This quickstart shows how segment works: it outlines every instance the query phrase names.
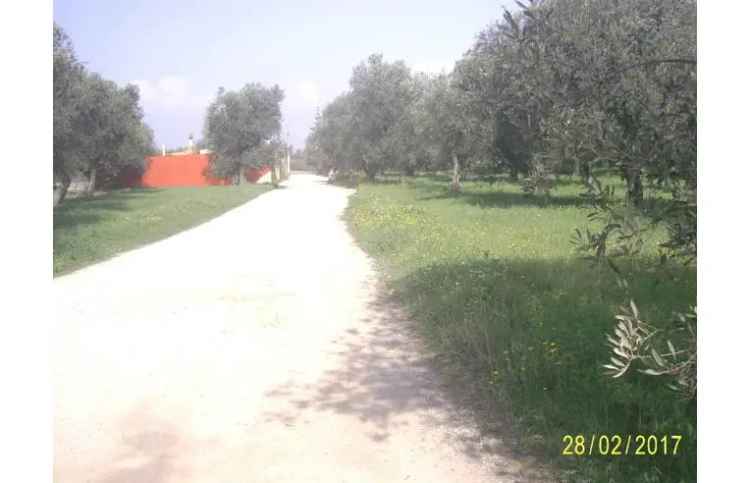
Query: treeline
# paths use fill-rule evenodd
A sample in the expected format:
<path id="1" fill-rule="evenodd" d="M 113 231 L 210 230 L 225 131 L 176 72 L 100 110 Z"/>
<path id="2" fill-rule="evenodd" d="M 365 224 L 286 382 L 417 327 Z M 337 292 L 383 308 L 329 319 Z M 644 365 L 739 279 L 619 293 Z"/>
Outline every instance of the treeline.
<path id="1" fill-rule="evenodd" d="M 88 180 L 86 191 L 90 192 L 99 187 L 111 188 L 141 175 L 148 155 L 155 152 L 152 130 L 144 123 L 138 88 L 135 84 L 122 87 L 88 70 L 76 56 L 71 40 L 56 23 L 53 28 L 53 160 L 55 188 L 55 205 L 63 200 L 74 177 L 85 176 Z M 211 174 L 223 178 L 233 178 L 238 184 L 244 178 L 240 175 L 246 168 L 274 164 L 292 148 L 281 140 L 281 103 L 285 94 L 278 86 L 266 87 L 257 83 L 250 83 L 235 92 L 219 88 L 215 98 L 207 108 L 204 123 L 204 138 L 197 143 L 196 148 L 207 148 L 213 151 Z M 170 151 L 184 151 L 186 147 Z"/>
<path id="2" fill-rule="evenodd" d="M 627 277 L 618 266 L 620 259 L 640 255 L 647 231 L 665 230 L 668 238 L 659 246 L 661 266 L 670 258 L 692 264 L 697 254 L 696 153 L 697 142 L 696 27 L 696 1 L 692 0 L 541 0 L 518 3 L 518 12 L 505 11 L 503 17 L 478 34 L 474 43 L 448 74 L 434 75 L 412 73 L 402 61 L 390 62 L 375 54 L 353 69 L 349 90 L 332 101 L 319 115 L 304 149 L 308 161 L 326 169 L 364 172 L 370 179 L 388 170 L 410 175 L 420 171 L 453 170 L 451 190 L 460 191 L 461 176 L 468 172 L 503 173 L 522 182 L 526 192 L 548 191 L 559 174 L 579 175 L 594 223 L 575 231 L 574 240 L 583 253 L 610 266 L 623 287 Z M 695 308 L 690 306 L 671 323 L 665 322 L 657 329 L 643 321 L 633 300 L 620 312 L 612 343 L 613 359 L 607 370 L 616 378 L 632 367 L 640 367 L 646 374 L 665 375 L 689 398 L 695 398 L 696 379 Z M 605 186 L 598 175 L 602 171 L 619 173 L 626 196 L 616 195 L 614 186 Z M 646 186 L 653 186 L 654 197 L 645 197 Z"/>
<path id="3" fill-rule="evenodd" d="M 642 202 L 644 177 L 667 186 L 676 181 L 695 186 L 696 132 L 696 5 L 694 0 L 551 0 L 523 3 L 514 15 L 505 10 L 503 18 L 478 34 L 474 44 L 449 74 L 433 76 L 411 72 L 403 62 L 387 62 L 378 54 L 354 68 L 349 88 L 320 113 L 306 146 L 307 157 L 318 164 L 345 170 L 363 170 L 370 178 L 388 169 L 411 174 L 418 170 L 454 169 L 454 188 L 458 188 L 461 173 L 479 169 L 532 178 L 552 173 L 576 173 L 591 181 L 592 168 L 603 165 L 616 168 L 627 182 L 629 199 L 636 204 Z"/>
<path id="4" fill-rule="evenodd" d="M 142 109 L 139 103 L 139 89 L 133 85 L 119 87 L 115 82 L 102 78 L 99 74 L 89 71 L 76 56 L 71 40 L 56 23 L 53 28 L 53 161 L 55 205 L 64 200 L 73 177 L 84 175 L 88 180 L 87 190 L 91 192 L 98 187 L 110 186 L 116 183 L 119 177 L 128 172 L 138 174 L 143 168 L 145 157 L 154 151 L 152 130 L 144 123 Z"/>

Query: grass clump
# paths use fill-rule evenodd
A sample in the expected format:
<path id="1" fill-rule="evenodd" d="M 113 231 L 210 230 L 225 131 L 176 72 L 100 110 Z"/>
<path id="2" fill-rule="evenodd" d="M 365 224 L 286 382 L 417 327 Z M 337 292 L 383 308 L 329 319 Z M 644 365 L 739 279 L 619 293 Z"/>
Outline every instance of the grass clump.
<path id="1" fill-rule="evenodd" d="M 58 276 L 106 259 L 123 252 L 167 237 L 204 222 L 246 202 L 270 189 L 267 185 L 242 185 L 156 189 L 137 189 L 113 192 L 100 197 L 92 198 L 70 199 L 54 209 L 53 240 L 53 275 Z"/>
<path id="2" fill-rule="evenodd" d="M 632 298 L 637 299 L 642 313 L 651 321 L 669 320 L 672 313 L 696 302 L 695 269 L 674 264 L 654 269 L 660 232 L 649 239 L 642 255 L 620 265 L 630 283 L 627 288 L 617 284 L 609 267 L 593 267 L 579 256 L 571 242 L 572 231 L 588 223 L 579 195 L 583 188 L 577 182 L 564 180 L 548 197 L 526 196 L 519 185 L 502 180 L 464 182 L 462 193 L 450 193 L 446 180 L 436 175 L 391 183 L 362 184 L 352 199 L 346 217 L 355 237 L 388 276 L 389 283 L 433 347 L 461 364 L 501 410 L 511 412 L 524 447 L 556 461 L 569 481 L 695 481 L 696 448 L 694 403 L 679 400 L 659 379 L 630 373 L 617 381 L 603 375 L 602 365 L 610 359 L 605 335 L 611 332 L 618 307 Z M 682 434 L 680 452 L 677 456 L 562 457 L 563 435 Z"/>

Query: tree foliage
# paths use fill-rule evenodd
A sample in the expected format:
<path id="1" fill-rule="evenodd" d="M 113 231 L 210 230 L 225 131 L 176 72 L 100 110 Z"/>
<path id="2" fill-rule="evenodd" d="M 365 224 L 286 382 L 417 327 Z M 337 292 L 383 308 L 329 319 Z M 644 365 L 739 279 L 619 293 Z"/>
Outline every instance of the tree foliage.
<path id="1" fill-rule="evenodd" d="M 79 100 L 77 126 L 86 136 L 81 137 L 77 153 L 79 161 L 84 163 L 85 171 L 89 177 L 89 192 L 99 186 L 112 186 L 123 171 L 130 169 L 143 170 L 146 155 L 154 151 L 153 134 L 150 128 L 142 121 L 143 113 L 139 103 L 139 92 L 136 86 L 130 84 L 121 89 L 114 82 L 103 79 L 97 74 L 88 74 L 84 79 L 82 86 L 82 94 Z"/>
<path id="2" fill-rule="evenodd" d="M 319 115 L 307 147 L 340 169 L 363 169 L 371 176 L 386 169 L 403 171 L 453 169 L 452 188 L 459 189 L 460 173 L 469 170 L 507 171 L 512 179 L 523 176 L 524 190 L 529 194 L 548 193 L 561 173 L 580 176 L 586 188 L 582 194 L 590 204 L 592 225 L 578 229 L 574 242 L 593 259 L 606 262 L 621 279 L 617 258 L 638 256 L 648 232 L 665 228 L 669 238 L 661 245 L 663 260 L 672 257 L 691 264 L 697 256 L 697 190 L 696 167 L 697 126 L 696 45 L 696 1 L 692 0 L 533 0 L 518 3 L 516 12 L 503 11 L 502 17 L 478 34 L 473 45 L 456 64 L 452 72 L 438 76 L 412 75 L 402 62 L 386 63 L 377 54 L 355 68 L 348 90 Z M 597 178 L 602 170 L 619 173 L 626 188 L 624 200 Z M 691 308 L 676 319 L 697 321 Z M 649 187 L 660 193 L 657 200 L 646 195 Z"/>
<path id="3" fill-rule="evenodd" d="M 411 173 L 416 169 L 441 169 L 453 164 L 455 172 L 474 166 L 508 171 L 512 177 L 525 176 L 530 192 L 545 190 L 552 175 L 571 173 L 581 176 L 589 188 L 589 199 L 602 210 L 605 194 L 594 180 L 597 167 L 615 168 L 626 182 L 628 202 L 653 219 L 667 224 L 673 236 L 668 246 L 680 251 L 694 244 L 696 169 L 697 115 L 696 62 L 696 5 L 694 0 L 600 0 L 537 0 L 519 4 L 515 14 L 506 10 L 501 19 L 479 33 L 475 42 L 449 74 L 432 77 L 413 75 L 402 62 L 387 63 L 377 54 L 355 67 L 350 82 L 350 89 L 332 102 L 317 119 L 309 145 L 327 157 L 330 164 L 343 169 L 363 169 L 370 177 L 387 168 Z M 658 213 L 644 205 L 644 187 L 648 182 L 672 191 L 673 201 L 669 208 Z"/>
<path id="4" fill-rule="evenodd" d="M 471 58 L 466 58 L 458 64 L 453 75 L 439 75 L 431 78 L 425 91 L 421 125 L 424 126 L 425 139 L 436 154 L 433 160 L 433 167 L 445 166 L 449 162 L 453 169 L 452 189 L 459 190 L 460 172 L 490 155 L 488 150 L 492 134 L 491 130 L 490 115 L 485 105 L 478 100 L 475 94 L 465 83 L 465 71 L 472 62 Z"/>
<path id="5" fill-rule="evenodd" d="M 322 164 L 344 170 L 363 170 L 370 179 L 387 169 L 407 165 L 409 159 L 414 159 L 414 154 L 406 136 L 414 128 L 410 121 L 411 107 L 418 96 L 418 88 L 407 66 L 401 61 L 391 63 L 384 61 L 382 55 L 375 54 L 354 68 L 350 81 L 350 90 L 334 99 L 317 118 L 311 134 L 307 141 L 307 151 L 326 157 Z"/>
<path id="6" fill-rule="evenodd" d="M 354 168 L 354 160 L 356 156 L 354 144 L 356 140 L 353 130 L 353 112 L 351 95 L 345 93 L 337 97 L 325 107 L 324 111 L 318 115 L 313 129 L 306 142 L 306 152 L 312 163 L 318 166 L 320 171 L 324 172 L 332 168 L 347 170 Z"/>
<path id="7" fill-rule="evenodd" d="M 112 185 L 123 171 L 129 169 L 143 169 L 144 157 L 154 150 L 152 130 L 143 122 L 143 113 L 139 103 L 139 90 L 134 84 L 121 87 L 95 73 L 90 73 L 76 57 L 71 40 L 56 23 L 53 27 L 53 170 L 56 181 L 60 183 L 55 202 L 63 201 L 73 175 L 85 175 L 89 177 L 89 192 L 101 185 Z"/>
<path id="8" fill-rule="evenodd" d="M 73 173 L 78 168 L 76 152 L 79 146 L 81 139 L 77 132 L 77 102 L 81 95 L 81 86 L 85 73 L 83 66 L 76 57 L 71 40 L 67 35 L 58 25 L 54 23 L 53 30 L 53 169 L 56 180 L 60 181 L 63 185 L 59 199 L 63 199 Z"/>
<path id="9" fill-rule="evenodd" d="M 687 313 L 677 314 L 672 324 L 666 327 L 654 327 L 643 320 L 633 300 L 629 306 L 621 308 L 613 335 L 607 336 L 608 343 L 612 351 L 610 363 L 604 365 L 607 374 L 615 378 L 621 377 L 635 366 L 639 372 L 652 376 L 667 376 L 670 380 L 670 387 L 687 399 L 695 399 L 697 391 L 697 314 L 694 306 Z"/>
<path id="10" fill-rule="evenodd" d="M 367 60 L 354 68 L 350 81 L 350 90 L 348 98 L 351 126 L 351 136 L 348 144 L 359 167 L 371 178 L 391 165 L 393 161 L 403 155 L 399 150 L 399 129 L 407 115 L 409 106 L 415 99 L 416 91 L 408 67 L 401 61 L 390 63 L 384 61 L 382 55 L 372 55 Z"/>
<path id="11" fill-rule="evenodd" d="M 143 115 L 139 103 L 139 92 L 136 86 L 130 85 L 120 89 L 114 82 L 103 79 L 97 74 L 87 74 L 83 80 L 81 94 L 78 106 L 78 127 L 88 134 L 81 139 L 77 153 L 80 161 L 83 162 L 90 179 L 89 189 L 93 189 L 98 182 L 105 184 L 118 176 L 121 171 L 127 168 L 143 168 L 145 155 L 153 151 L 153 136 L 151 131 L 141 120 Z"/>
<path id="12" fill-rule="evenodd" d="M 222 88 L 218 90 L 216 98 L 207 109 L 204 128 L 204 138 L 207 144 L 216 154 L 212 167 L 213 175 L 220 177 L 235 177 L 239 183 L 242 178 L 241 174 L 244 168 L 272 164 L 279 155 L 283 147 L 280 137 L 281 127 L 281 103 L 285 95 L 278 86 L 266 87 L 257 83 L 247 84 L 237 91 L 228 91 Z"/>

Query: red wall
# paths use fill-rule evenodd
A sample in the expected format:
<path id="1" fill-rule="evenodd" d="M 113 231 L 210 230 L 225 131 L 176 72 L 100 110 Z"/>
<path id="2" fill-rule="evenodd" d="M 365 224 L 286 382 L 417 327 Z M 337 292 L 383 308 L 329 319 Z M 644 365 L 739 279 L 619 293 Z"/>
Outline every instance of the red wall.
<path id="1" fill-rule="evenodd" d="M 229 180 L 211 177 L 208 173 L 210 158 L 208 154 L 190 154 L 184 155 L 153 156 L 146 159 L 146 168 L 141 180 L 141 187 L 166 187 L 224 185 L 231 184 Z"/>
<path id="2" fill-rule="evenodd" d="M 146 158 L 146 166 L 142 177 L 131 185 L 151 188 L 168 187 L 192 186 L 227 185 L 233 184 L 230 179 L 213 178 L 209 175 L 210 155 L 206 154 L 191 154 L 185 155 L 154 156 Z M 257 168 L 248 168 L 245 172 L 245 177 L 248 182 L 254 183 L 271 170 L 270 166 L 264 166 Z"/>
<path id="3" fill-rule="evenodd" d="M 258 181 L 262 176 L 271 171 L 271 166 L 263 166 L 258 168 L 248 168 L 245 173 L 245 177 L 248 182 L 254 183 Z"/>

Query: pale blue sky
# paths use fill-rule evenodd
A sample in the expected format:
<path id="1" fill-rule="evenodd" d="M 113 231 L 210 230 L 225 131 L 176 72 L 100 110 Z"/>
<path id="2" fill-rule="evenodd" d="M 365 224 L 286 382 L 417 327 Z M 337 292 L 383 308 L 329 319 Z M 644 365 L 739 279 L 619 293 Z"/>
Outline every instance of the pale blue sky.
<path id="1" fill-rule="evenodd" d="M 477 32 L 502 16 L 502 5 L 513 6 L 513 1 L 495 0 L 448 1 L 436 0 L 361 2 L 340 0 L 320 1 L 247 1 L 221 0 L 197 2 L 189 1 L 107 1 L 59 0 L 54 2 L 54 19 L 71 36 L 79 57 L 92 70 L 121 84 L 135 81 L 140 87 L 146 120 L 154 131 L 157 144 L 172 147 L 186 144 L 190 132 L 201 138 L 205 110 L 219 86 L 234 90 L 249 82 L 260 82 L 267 85 L 279 84 L 286 96 L 283 106 L 284 130 L 295 147 L 302 147 L 313 121 L 317 105 L 323 106 L 347 87 L 352 68 L 373 53 L 382 52 L 387 60 L 402 59 L 415 69 L 433 71 L 448 69 L 471 45 Z"/>

